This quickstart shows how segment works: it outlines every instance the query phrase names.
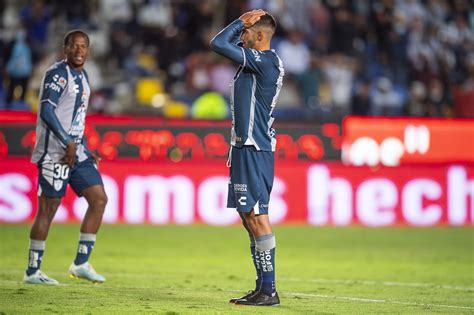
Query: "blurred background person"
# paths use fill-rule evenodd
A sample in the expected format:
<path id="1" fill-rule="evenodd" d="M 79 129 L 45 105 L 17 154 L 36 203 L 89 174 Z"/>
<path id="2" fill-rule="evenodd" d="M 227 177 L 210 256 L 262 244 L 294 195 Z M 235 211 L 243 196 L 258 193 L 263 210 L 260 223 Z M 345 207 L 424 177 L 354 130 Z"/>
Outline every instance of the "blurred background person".
<path id="1" fill-rule="evenodd" d="M 22 102 L 24 101 L 30 76 L 33 70 L 33 54 L 31 46 L 26 39 L 27 34 L 22 28 L 16 32 L 14 41 L 7 45 L 4 58 L 5 62 L 6 82 L 7 86 L 6 109 L 13 108 L 13 102 Z"/>

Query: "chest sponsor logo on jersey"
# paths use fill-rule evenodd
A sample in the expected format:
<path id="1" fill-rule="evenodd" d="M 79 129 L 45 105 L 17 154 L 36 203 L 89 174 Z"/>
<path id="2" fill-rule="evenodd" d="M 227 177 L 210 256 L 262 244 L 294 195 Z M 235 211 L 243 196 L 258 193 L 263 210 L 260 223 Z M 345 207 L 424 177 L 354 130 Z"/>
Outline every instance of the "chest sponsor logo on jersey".
<path id="1" fill-rule="evenodd" d="M 87 107 L 84 102 L 79 108 L 73 121 L 70 129 L 69 134 L 72 136 L 78 137 L 82 137 L 85 127 L 85 119 L 87 108 Z"/>
<path id="2" fill-rule="evenodd" d="M 81 99 L 81 103 L 86 103 L 88 98 L 88 95 L 86 91 L 83 91 Z"/>

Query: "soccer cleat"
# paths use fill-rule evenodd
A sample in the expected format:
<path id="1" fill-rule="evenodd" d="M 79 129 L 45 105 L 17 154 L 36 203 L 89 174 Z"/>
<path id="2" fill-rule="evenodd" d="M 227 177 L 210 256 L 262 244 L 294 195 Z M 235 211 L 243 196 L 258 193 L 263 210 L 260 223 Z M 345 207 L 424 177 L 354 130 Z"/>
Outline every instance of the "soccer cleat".
<path id="1" fill-rule="evenodd" d="M 280 302 L 277 291 L 276 293 L 275 291 L 271 296 L 265 294 L 261 292 L 257 292 L 257 293 L 247 299 L 243 300 L 238 300 L 234 303 L 237 305 L 242 305 L 261 306 L 276 306 L 280 304 Z"/>
<path id="2" fill-rule="evenodd" d="M 86 262 L 80 265 L 76 265 L 72 263 L 69 269 L 70 277 L 73 278 L 79 279 L 79 278 L 88 280 L 94 282 L 101 283 L 105 282 L 106 278 L 101 275 L 97 273 L 89 262 Z"/>
<path id="3" fill-rule="evenodd" d="M 259 292 L 255 290 L 249 290 L 248 293 L 243 296 L 239 298 L 233 298 L 229 300 L 229 303 L 236 303 L 236 301 L 241 300 L 245 300 L 251 297 L 255 294 Z"/>
<path id="4" fill-rule="evenodd" d="M 59 285 L 58 281 L 49 277 L 44 273 L 39 270 L 36 271 L 36 272 L 28 276 L 25 271 L 25 273 L 23 279 L 24 284 L 25 283 L 32 284 L 55 285 Z"/>

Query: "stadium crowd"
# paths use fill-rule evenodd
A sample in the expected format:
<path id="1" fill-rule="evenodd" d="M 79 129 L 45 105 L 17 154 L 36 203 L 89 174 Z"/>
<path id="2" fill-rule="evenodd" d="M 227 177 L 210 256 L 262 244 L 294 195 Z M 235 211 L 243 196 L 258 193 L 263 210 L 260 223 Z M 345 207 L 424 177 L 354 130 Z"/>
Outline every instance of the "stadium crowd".
<path id="1" fill-rule="evenodd" d="M 0 62 L 2 70 L 0 89 L 0 109 L 37 109 L 37 96 L 43 73 L 62 53 L 56 50 L 66 30 L 79 27 L 90 33 L 92 54 L 86 66 L 94 92 L 90 110 L 107 113 L 154 114 L 175 118 L 189 117 L 219 119 L 228 117 L 229 83 L 235 72 L 236 66 L 209 50 L 209 42 L 219 29 L 249 9 L 262 8 L 274 14 L 280 24 L 272 46 L 283 60 L 286 73 L 283 88 L 275 115 L 279 118 L 327 121 L 337 119 L 347 114 L 364 115 L 401 115 L 439 117 L 474 117 L 474 6 L 471 0 L 229 0 L 67 0 L 59 1 L 37 0 L 32 1 L 0 0 Z"/>

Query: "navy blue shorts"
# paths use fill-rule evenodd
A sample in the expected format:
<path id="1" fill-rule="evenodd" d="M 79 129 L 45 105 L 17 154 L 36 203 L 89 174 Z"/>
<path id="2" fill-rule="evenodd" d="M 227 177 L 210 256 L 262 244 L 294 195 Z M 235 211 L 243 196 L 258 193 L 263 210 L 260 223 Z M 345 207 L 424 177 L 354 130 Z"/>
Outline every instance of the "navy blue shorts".
<path id="1" fill-rule="evenodd" d="M 242 148 L 232 147 L 231 152 L 231 157 L 230 178 L 228 192 L 227 207 L 235 209 L 240 212 L 250 212 L 253 208 L 255 214 L 268 214 L 270 195 L 272 188 L 274 176 L 274 153 L 266 151 L 257 151 L 254 146 L 243 146 Z"/>
<path id="2" fill-rule="evenodd" d="M 76 161 L 75 165 L 71 168 L 64 164 L 60 163 L 55 163 L 50 160 L 45 160 L 37 164 L 39 173 L 38 180 L 38 196 L 42 195 L 52 198 L 63 197 L 65 194 L 68 183 L 78 196 L 80 196 L 83 189 L 96 185 L 103 185 L 102 179 L 95 162 L 93 158 L 89 158 L 81 162 Z"/>

